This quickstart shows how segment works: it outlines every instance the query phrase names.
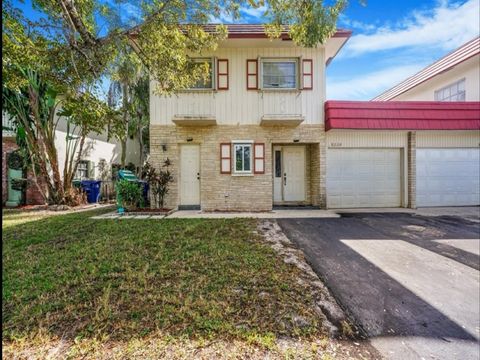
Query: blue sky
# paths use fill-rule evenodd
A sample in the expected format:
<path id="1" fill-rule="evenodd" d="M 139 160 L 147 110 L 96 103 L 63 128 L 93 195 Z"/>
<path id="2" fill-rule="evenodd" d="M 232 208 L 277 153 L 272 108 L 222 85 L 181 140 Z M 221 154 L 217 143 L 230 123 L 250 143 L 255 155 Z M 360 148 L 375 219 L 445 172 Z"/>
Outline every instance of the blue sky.
<path id="1" fill-rule="evenodd" d="M 327 69 L 327 99 L 368 100 L 395 85 L 461 45 L 479 35 L 480 21 L 480 0 L 430 0 L 426 1 L 410 0 L 366 0 L 366 6 L 362 6 L 359 0 L 350 0 L 350 4 L 338 22 L 338 27 L 353 30 L 353 35 Z M 234 22 L 239 23 L 262 23 L 262 15 L 265 8 L 255 9 L 243 6 L 240 10 L 242 17 Z M 211 17 L 212 22 L 230 23 L 234 21 L 226 15 L 218 18 Z M 135 9 L 122 5 L 121 10 L 124 15 L 135 13 Z M 24 7 L 28 16 L 35 16 L 30 7 L 30 1 L 26 0 Z"/>
<path id="2" fill-rule="evenodd" d="M 353 30 L 353 35 L 327 69 L 327 98 L 341 100 L 369 100 L 417 72 L 468 41 L 479 35 L 480 27 L 480 0 L 447 1 L 389 0 L 367 0 L 365 7 L 357 0 L 350 0 L 348 7 L 339 20 L 338 27 Z M 242 9 L 243 18 L 249 22 L 262 23 L 260 10 Z M 220 20 L 227 21 L 231 19 L 225 18 Z"/>

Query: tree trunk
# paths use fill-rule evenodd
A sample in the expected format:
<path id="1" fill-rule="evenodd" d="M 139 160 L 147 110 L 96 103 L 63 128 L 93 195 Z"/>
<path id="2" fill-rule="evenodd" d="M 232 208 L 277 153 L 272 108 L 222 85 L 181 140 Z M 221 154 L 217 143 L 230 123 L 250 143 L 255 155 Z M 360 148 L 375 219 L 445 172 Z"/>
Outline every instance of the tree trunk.
<path id="1" fill-rule="evenodd" d="M 125 131 L 124 135 L 121 140 L 121 168 L 125 168 L 127 145 L 129 123 L 128 104 L 129 100 L 128 99 L 129 93 L 128 89 L 128 85 L 125 81 L 122 84 L 122 92 L 123 114 L 123 119 L 125 127 Z"/>
<path id="2" fill-rule="evenodd" d="M 127 139 L 125 138 L 124 137 L 121 141 L 121 167 L 125 169 L 126 155 Z"/>
<path id="3" fill-rule="evenodd" d="M 138 131 L 139 143 L 139 151 L 140 149 L 139 158 L 139 169 L 140 167 L 139 173 L 141 174 L 143 167 L 144 157 L 143 140 L 142 133 L 142 129 L 141 127 L 139 133 Z"/>

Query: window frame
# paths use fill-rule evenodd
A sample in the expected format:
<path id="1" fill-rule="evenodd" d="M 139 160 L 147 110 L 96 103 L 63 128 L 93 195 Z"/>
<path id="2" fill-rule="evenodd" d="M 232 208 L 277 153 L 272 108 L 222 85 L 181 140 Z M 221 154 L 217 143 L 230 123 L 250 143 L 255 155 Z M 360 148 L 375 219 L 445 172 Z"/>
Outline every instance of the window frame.
<path id="1" fill-rule="evenodd" d="M 89 179 L 89 161 L 87 160 L 80 160 L 77 165 L 77 168 L 75 174 L 75 180 L 85 180 Z M 79 177 L 78 174 L 79 171 L 86 171 L 86 177 Z M 81 170 L 80 166 L 81 164 L 85 164 L 85 169 L 82 168 Z"/>
<path id="2" fill-rule="evenodd" d="M 216 61 L 216 57 L 199 57 L 197 58 L 193 58 L 191 59 L 192 61 L 197 63 L 210 62 L 211 64 L 211 87 L 199 88 L 187 88 L 183 91 L 189 91 L 187 92 L 194 91 L 198 91 L 202 92 L 209 91 L 213 91 L 217 90 Z"/>
<path id="3" fill-rule="evenodd" d="M 254 170 L 253 168 L 254 164 L 253 160 L 254 142 L 253 140 L 233 140 L 232 143 L 232 150 L 233 174 L 240 175 L 254 175 Z M 249 160 L 250 170 L 237 170 L 236 154 L 236 150 L 237 146 L 248 147 L 250 148 L 250 158 Z M 245 169 L 245 156 L 242 150 L 242 168 Z"/>
<path id="4" fill-rule="evenodd" d="M 439 89 L 434 91 L 434 101 L 445 102 L 465 102 L 466 100 L 466 88 L 465 86 L 466 82 L 466 78 L 462 78 L 450 84 Z M 437 95 L 442 94 L 443 97 L 443 92 L 449 88 L 450 92 L 450 93 L 449 97 L 445 98 L 439 99 Z M 458 92 L 459 83 L 463 83 L 463 90 L 462 92 Z M 456 87 L 457 91 L 454 95 L 452 95 L 451 90 L 454 86 Z M 463 94 L 463 100 L 458 100 L 458 98 L 459 94 Z M 453 96 L 457 96 L 457 100 L 451 100 Z"/>
<path id="5" fill-rule="evenodd" d="M 298 91 L 300 88 L 300 58 L 292 57 L 288 57 L 284 58 L 280 57 L 274 57 L 272 58 L 268 57 L 263 58 L 259 58 L 259 65 L 257 71 L 259 75 L 258 85 L 259 89 L 266 91 Z M 283 63 L 287 63 L 286 62 L 295 64 L 295 87 L 265 87 L 264 82 L 264 63 Z"/>

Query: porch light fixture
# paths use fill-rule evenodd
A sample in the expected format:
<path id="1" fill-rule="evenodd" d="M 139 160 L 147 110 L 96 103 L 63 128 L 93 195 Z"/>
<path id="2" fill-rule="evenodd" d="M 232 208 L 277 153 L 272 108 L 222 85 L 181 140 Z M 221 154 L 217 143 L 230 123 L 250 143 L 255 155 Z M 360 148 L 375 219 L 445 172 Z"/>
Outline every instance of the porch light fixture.
<path id="1" fill-rule="evenodd" d="M 194 138 L 190 137 L 186 139 L 188 143 L 189 142 L 192 142 L 194 140 L 192 139 Z"/>
<path id="2" fill-rule="evenodd" d="M 293 142 L 295 143 L 297 143 L 301 140 L 297 139 L 294 139 Z"/>
<path id="3" fill-rule="evenodd" d="M 167 150 L 167 145 L 166 144 L 162 144 L 162 148 L 163 152 L 166 152 Z"/>

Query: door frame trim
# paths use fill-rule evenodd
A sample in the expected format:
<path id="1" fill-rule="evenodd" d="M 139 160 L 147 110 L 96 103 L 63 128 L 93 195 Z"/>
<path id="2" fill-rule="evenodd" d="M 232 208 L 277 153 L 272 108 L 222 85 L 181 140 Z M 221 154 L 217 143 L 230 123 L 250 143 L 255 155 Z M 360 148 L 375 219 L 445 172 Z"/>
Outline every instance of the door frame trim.
<path id="1" fill-rule="evenodd" d="M 273 168 L 272 175 L 272 201 L 273 205 L 303 205 L 307 204 L 307 193 L 308 189 L 307 176 L 307 144 L 272 144 L 272 170 Z M 304 183 L 304 200 L 296 201 L 285 201 L 284 198 L 284 163 L 285 165 L 284 157 L 284 153 L 283 149 L 288 147 L 295 148 L 303 147 L 304 161 L 303 173 Z M 275 156 L 274 154 L 276 150 L 281 150 L 281 180 L 280 191 L 282 200 L 276 202 L 274 198 L 275 192 Z"/>
<path id="2" fill-rule="evenodd" d="M 178 188 L 178 204 L 177 208 L 184 207 L 201 207 L 202 194 L 201 189 L 201 178 L 202 174 L 201 169 L 201 144 L 197 143 L 179 143 L 179 155 Z M 182 157 L 182 148 L 187 147 L 185 146 L 197 147 L 198 151 L 198 165 L 200 177 L 198 188 L 199 192 L 199 204 L 182 204 L 182 163 L 181 165 Z"/>

